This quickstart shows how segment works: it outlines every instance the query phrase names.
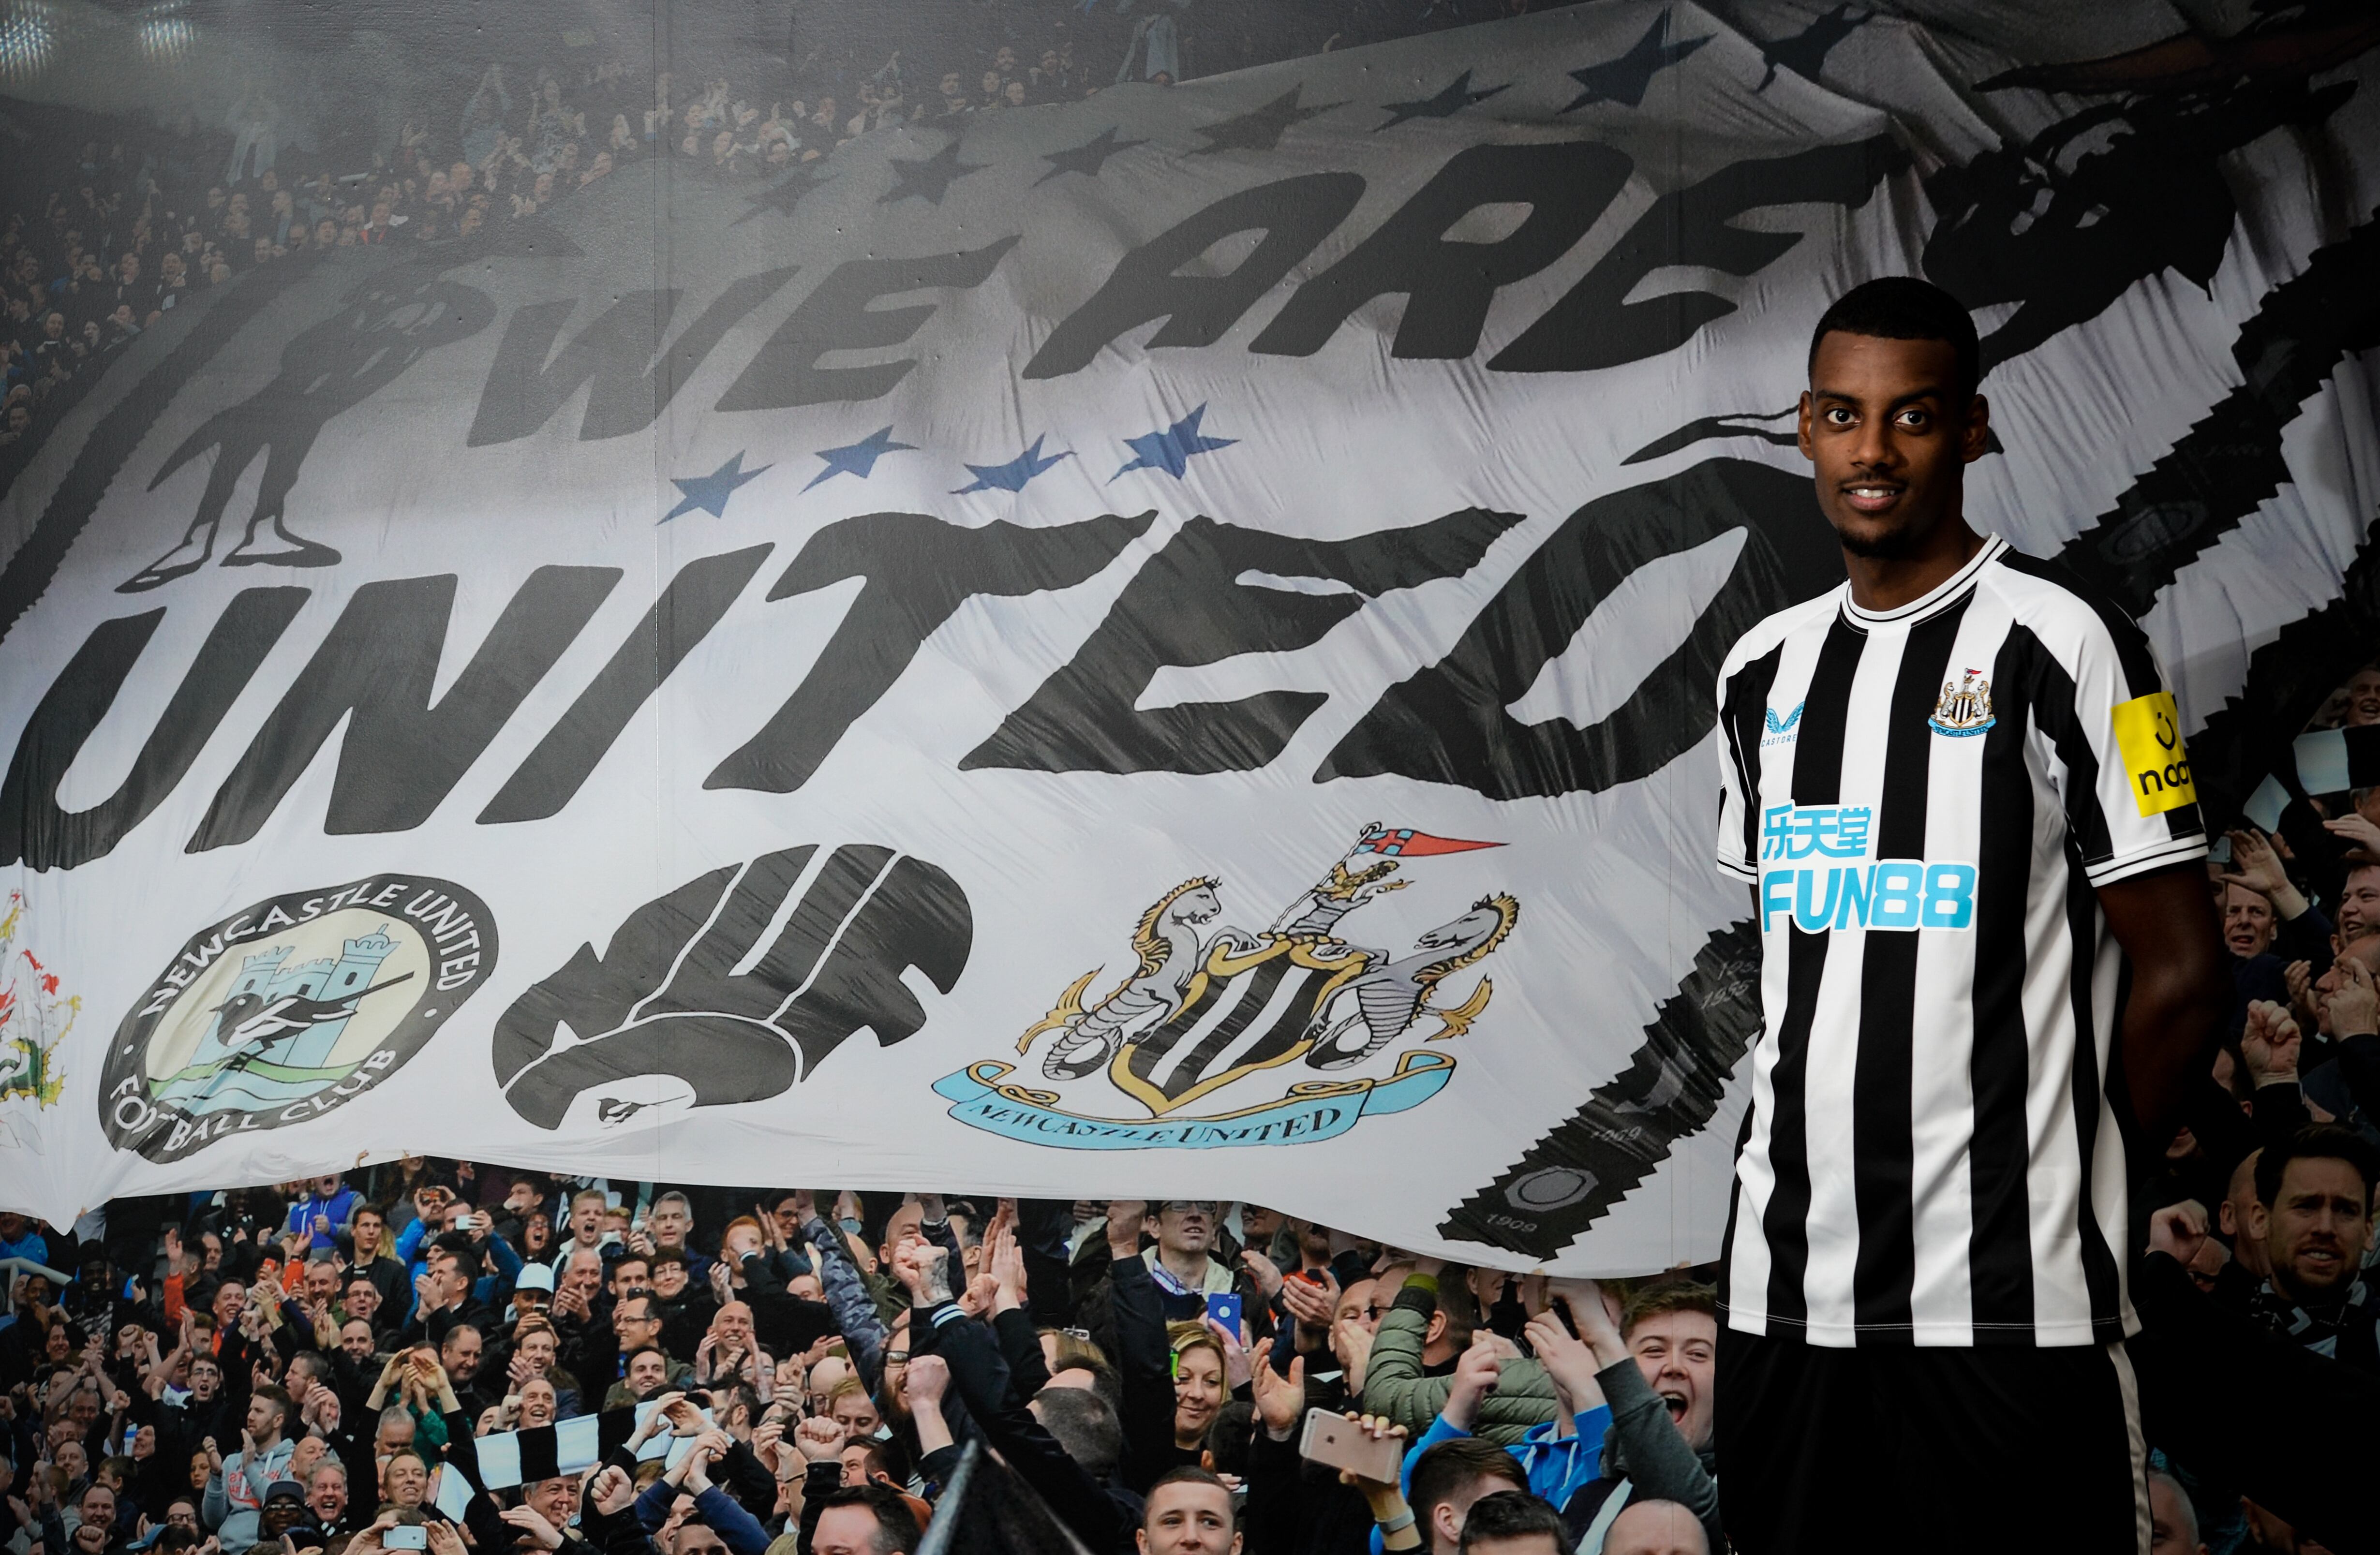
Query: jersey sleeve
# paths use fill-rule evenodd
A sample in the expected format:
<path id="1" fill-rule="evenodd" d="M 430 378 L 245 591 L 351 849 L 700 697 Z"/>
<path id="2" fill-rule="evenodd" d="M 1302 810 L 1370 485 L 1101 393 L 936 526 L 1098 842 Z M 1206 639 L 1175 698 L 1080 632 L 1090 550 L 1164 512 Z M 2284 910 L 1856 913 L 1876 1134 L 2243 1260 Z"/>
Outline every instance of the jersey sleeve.
<path id="1" fill-rule="evenodd" d="M 2075 737 L 2089 752 L 2089 760 L 2069 759 L 2064 781 L 2066 813 L 2090 881 L 2095 888 L 2158 868 L 2204 857 L 2207 845 L 2174 695 L 2145 638 L 2130 620 L 2102 613 L 2081 634 L 2073 665 Z"/>
<path id="2" fill-rule="evenodd" d="M 1718 756 L 1720 771 L 1720 787 L 1715 859 L 1720 873 L 1748 884 L 1757 884 L 1757 868 L 1751 848 L 1751 830 L 1746 821 L 1751 801 L 1746 793 L 1748 767 L 1742 745 L 1744 733 L 1735 714 L 1737 676 L 1722 672 L 1718 686 Z"/>

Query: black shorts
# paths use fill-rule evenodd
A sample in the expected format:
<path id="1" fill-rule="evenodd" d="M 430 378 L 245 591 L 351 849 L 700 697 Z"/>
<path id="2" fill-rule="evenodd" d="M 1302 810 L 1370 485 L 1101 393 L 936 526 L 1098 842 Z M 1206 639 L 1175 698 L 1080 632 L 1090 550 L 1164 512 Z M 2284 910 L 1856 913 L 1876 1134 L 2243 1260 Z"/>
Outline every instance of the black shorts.
<path id="1" fill-rule="evenodd" d="M 1874 1547 L 1944 1552 L 2026 1550 L 2029 1555 L 2148 1555 L 2150 1536 L 2145 1450 L 2131 1366 L 2122 1344 L 2043 1348 L 1817 1347 L 1798 1340 L 1753 1336 L 1720 1328 L 1716 1382 L 1717 1476 L 1725 1529 L 1737 1555 L 1796 1555 Z"/>

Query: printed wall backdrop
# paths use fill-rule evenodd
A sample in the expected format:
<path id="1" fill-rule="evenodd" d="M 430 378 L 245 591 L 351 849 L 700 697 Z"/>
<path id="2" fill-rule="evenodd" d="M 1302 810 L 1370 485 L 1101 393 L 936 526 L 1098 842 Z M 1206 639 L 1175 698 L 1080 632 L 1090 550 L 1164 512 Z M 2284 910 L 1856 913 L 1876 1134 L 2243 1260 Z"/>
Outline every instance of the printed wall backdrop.
<path id="1" fill-rule="evenodd" d="M 638 1177 L 1246 1197 L 1456 1258 L 1588 1273 L 1644 1270 L 1717 1253 L 1756 1007 L 1747 894 L 1713 872 L 1715 666 L 1745 626 L 1841 577 L 1790 431 L 1810 325 L 1831 296 L 1873 274 L 1926 274 L 1976 310 L 1999 448 L 1969 477 L 1974 521 L 2071 565 L 2141 617 L 2174 675 L 2201 796 L 2232 812 L 2374 632 L 2380 27 L 2362 6 L 1648 4 L 1625 0 L 973 118 L 880 129 L 769 182 L 730 185 L 668 157 L 633 163 L 548 214 L 441 242 L 338 249 L 246 274 L 148 330 L 17 477 L 0 505 L 0 856 L 10 896 L 0 1200 L 61 1219 L 113 1195 L 286 1177 L 410 1150 Z"/>

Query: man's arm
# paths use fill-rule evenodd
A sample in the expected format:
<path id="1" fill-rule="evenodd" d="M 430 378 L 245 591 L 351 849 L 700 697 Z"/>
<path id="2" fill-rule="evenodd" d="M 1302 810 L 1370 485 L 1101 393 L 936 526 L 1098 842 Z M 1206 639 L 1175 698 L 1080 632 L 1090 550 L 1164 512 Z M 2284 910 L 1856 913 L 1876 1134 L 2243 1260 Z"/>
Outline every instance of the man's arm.
<path id="1" fill-rule="evenodd" d="M 2202 864 L 2192 861 L 2122 879 L 2097 888 L 2098 902 L 2132 969 L 2129 996 L 2121 1015 L 2120 1057 L 2135 1129 L 2135 1148 L 2153 1155 L 2168 1143 L 2186 1120 L 2192 1082 L 2204 1075 L 2212 1059 L 2218 1024 L 2233 998 Z"/>
<path id="2" fill-rule="evenodd" d="M 1365 1370 L 1363 1400 L 1365 1409 L 1418 1434 L 1445 1408 L 1454 1384 L 1452 1378 L 1433 1378 L 1424 1375 L 1422 1355 L 1427 1326 L 1436 1309 L 1434 1276 L 1410 1275 L 1389 1311 L 1382 1316 Z"/>

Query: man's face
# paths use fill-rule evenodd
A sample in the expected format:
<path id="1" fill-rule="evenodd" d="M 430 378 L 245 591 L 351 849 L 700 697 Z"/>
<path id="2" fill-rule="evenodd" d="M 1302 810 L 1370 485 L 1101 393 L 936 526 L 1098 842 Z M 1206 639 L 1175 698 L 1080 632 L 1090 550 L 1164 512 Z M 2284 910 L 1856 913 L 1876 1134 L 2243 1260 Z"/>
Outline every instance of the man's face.
<path id="1" fill-rule="evenodd" d="M 613 1324 L 623 1354 L 641 1345 L 657 1342 L 662 1324 L 654 1311 L 652 1298 L 640 1295 L 622 1301 L 614 1312 Z"/>
<path id="2" fill-rule="evenodd" d="M 278 1427 L 282 1412 L 280 1406 L 273 1400 L 261 1394 L 252 1396 L 246 1416 L 247 1429 L 261 1440 Z"/>
<path id="3" fill-rule="evenodd" d="M 2265 953 L 2275 938 L 2276 926 L 2271 904 L 2261 893 L 2237 884 L 2227 887 L 2223 905 L 2223 929 L 2226 945 L 2236 957 L 2244 959 Z"/>
<path id="4" fill-rule="evenodd" d="M 441 1352 L 441 1363 L 452 1379 L 458 1383 L 468 1383 L 475 1378 L 480 1365 L 483 1347 L 480 1336 L 468 1330 L 456 1330 L 450 1334 Z"/>
<path id="5" fill-rule="evenodd" d="M 104 1486 L 94 1485 L 86 1489 L 79 1503 L 82 1520 L 86 1523 L 96 1523 L 103 1528 L 113 1522 L 115 1515 L 115 1498 L 113 1492 Z"/>
<path id="6" fill-rule="evenodd" d="M 556 1342 L 554 1333 L 540 1328 L 521 1336 L 516 1349 L 533 1371 L 541 1375 L 550 1369 L 556 1357 Z"/>
<path id="7" fill-rule="evenodd" d="M 212 1358 L 203 1356 L 193 1360 L 190 1368 L 190 1388 L 195 1398 L 201 1402 L 209 1402 L 214 1398 L 222 1381 L 219 1365 Z"/>
<path id="8" fill-rule="evenodd" d="M 1220 1487 L 1194 1482 L 1176 1482 L 1160 1488 L 1147 1501 L 1143 1525 L 1135 1536 L 1141 1555 L 1236 1555 L 1243 1540 L 1234 1528 L 1234 1519 L 1229 1493 Z"/>
<path id="9" fill-rule="evenodd" d="M 641 1401 L 658 1391 L 667 1380 L 665 1365 L 658 1352 L 647 1351 L 634 1357 L 627 1367 L 626 1381 L 630 1392 Z"/>
<path id="10" fill-rule="evenodd" d="M 2380 724 L 2380 669 L 2367 669 L 2358 673 L 2348 684 L 2346 707 L 2343 723 L 2348 728 Z"/>
<path id="11" fill-rule="evenodd" d="M 1700 1452 L 1711 1440 L 1714 1405 L 1716 1323 L 1710 1316 L 1697 1312 L 1670 1312 L 1645 1317 L 1629 1337 L 1628 1343 L 1648 1385 L 1667 1402 L 1672 1419 L 1690 1446 Z"/>
<path id="12" fill-rule="evenodd" d="M 730 1344 L 747 1351 L 753 1347 L 754 1331 L 751 1307 L 745 1303 L 737 1301 L 724 1304 L 714 1318 L 710 1330 L 720 1342 L 722 1348 Z"/>
<path id="13" fill-rule="evenodd" d="M 651 1288 L 651 1269 L 650 1263 L 642 1257 L 631 1256 L 622 1257 L 612 1266 L 611 1291 L 615 1299 L 625 1298 L 630 1291 Z"/>
<path id="14" fill-rule="evenodd" d="M 1217 1206 L 1208 1201 L 1170 1201 L 1156 1218 L 1156 1234 L 1161 1252 L 1181 1255 L 1203 1255 L 1210 1245 L 1218 1219 Z"/>
<path id="15" fill-rule="evenodd" d="M 2295 1158 L 2287 1163 L 2274 1205 L 2259 1208 L 2273 1282 L 2286 1294 L 2300 1300 L 2323 1300 L 2339 1291 L 2354 1276 L 2371 1231 L 2368 1187 L 2351 1162 L 2333 1157 Z"/>
<path id="16" fill-rule="evenodd" d="M 358 1278 L 349 1282 L 346 1288 L 343 1306 L 347 1315 L 352 1318 L 371 1318 L 380 1307 L 380 1294 L 377 1286 L 370 1279 Z"/>
<path id="17" fill-rule="evenodd" d="M 260 1520 L 262 1534 L 265 1539 L 275 1540 L 299 1521 L 306 1510 L 303 1500 L 285 1493 L 266 1504 Z"/>
<path id="18" fill-rule="evenodd" d="M 338 1287 L 337 1270 L 329 1261 L 314 1261 L 308 1265 L 304 1279 L 306 1293 L 310 1303 L 326 1304 L 331 1301 Z"/>
<path id="19" fill-rule="evenodd" d="M 1898 557 L 1918 553 L 1942 524 L 1961 520 L 1963 467 L 1986 451 L 1985 411 L 1980 396 L 1961 404 L 1955 348 L 1946 341 L 1887 339 L 1832 331 L 1820 339 L 1811 365 L 1811 385 L 1800 403 L 1799 447 L 1814 464 L 1818 504 L 1846 550 L 1856 556 Z"/>
<path id="20" fill-rule="evenodd" d="M 554 1476 L 540 1481 L 527 1492 L 525 1500 L 556 1528 L 565 1527 L 570 1521 L 577 1498 L 577 1481 L 573 1476 Z"/>
<path id="21" fill-rule="evenodd" d="M 650 1218 L 649 1228 L 657 1246 L 682 1247 L 690 1228 L 690 1217 L 685 1206 L 674 1201 L 669 1201 L 656 1206 Z"/>
<path id="22" fill-rule="evenodd" d="M 168 1525 L 185 1529 L 196 1533 L 199 1526 L 199 1516 L 196 1505 L 185 1499 L 177 1499 L 169 1505 L 166 1514 L 165 1521 Z"/>
<path id="23" fill-rule="evenodd" d="M 2338 913 L 2338 932 L 2342 944 L 2380 929 L 2380 867 L 2366 866 L 2350 870 L 2345 881 Z"/>
<path id="24" fill-rule="evenodd" d="M 883 1241 L 879 1250 L 880 1258 L 889 1266 L 895 1252 L 907 1243 L 922 1239 L 922 1208 L 915 1204 L 905 1204 L 895 1209 L 888 1220 Z"/>
<path id="25" fill-rule="evenodd" d="M 458 1301 L 468 1284 L 468 1277 L 463 1273 L 460 1259 L 451 1254 L 432 1258 L 429 1266 L 432 1280 L 432 1288 L 441 1306 Z"/>
<path id="26" fill-rule="evenodd" d="M 374 1353 L 375 1343 L 374 1333 L 369 1322 L 359 1318 L 351 1318 L 340 1329 L 339 1346 L 351 1359 L 359 1363 L 368 1362 Z"/>
<path id="27" fill-rule="evenodd" d="M 240 1282 L 225 1281 L 219 1285 L 212 1308 L 220 1330 L 229 1330 L 237 1322 L 246 1301 L 246 1288 Z"/>
<path id="28" fill-rule="evenodd" d="M 841 1483 L 847 1488 L 864 1485 L 868 1478 L 867 1466 L 869 1448 L 863 1443 L 844 1446 L 840 1456 L 842 1470 Z"/>
<path id="29" fill-rule="evenodd" d="M 850 1505 L 829 1508 L 820 1516 L 813 1537 L 814 1555 L 874 1555 L 880 1547 L 878 1541 L 879 1522 L 873 1512 L 864 1505 Z M 688 1555 L 682 1549 L 676 1555 Z"/>
<path id="30" fill-rule="evenodd" d="M 386 1500 L 400 1507 L 419 1507 L 423 1500 L 427 1485 L 427 1470 L 419 1459 L 410 1454 L 390 1459 L 382 1474 Z"/>
<path id="31" fill-rule="evenodd" d="M 311 1478 L 307 1503 L 318 1520 L 326 1526 L 335 1524 L 345 1510 L 346 1501 L 346 1487 L 344 1474 L 334 1466 L 318 1466 Z"/>
<path id="32" fill-rule="evenodd" d="M 1333 1311 L 1334 1330 L 1341 1321 L 1352 1321 L 1370 1332 L 1377 1332 L 1380 1314 L 1386 1310 L 1387 1304 L 1375 1301 L 1379 1293 L 1378 1282 L 1366 1279 L 1357 1281 L 1342 1289 Z"/>
<path id="33" fill-rule="evenodd" d="M 847 1437 L 871 1437 L 881 1426 L 881 1418 L 871 1401 L 864 1394 L 853 1391 L 835 1400 L 832 1411 L 832 1418 L 843 1427 Z"/>

